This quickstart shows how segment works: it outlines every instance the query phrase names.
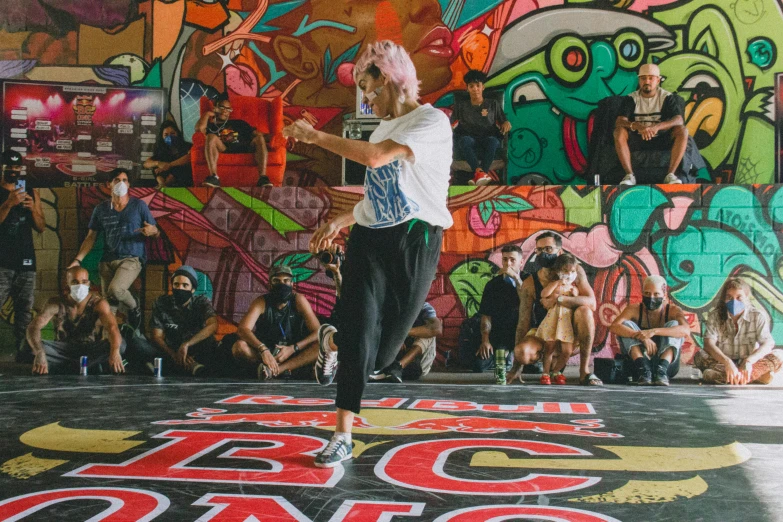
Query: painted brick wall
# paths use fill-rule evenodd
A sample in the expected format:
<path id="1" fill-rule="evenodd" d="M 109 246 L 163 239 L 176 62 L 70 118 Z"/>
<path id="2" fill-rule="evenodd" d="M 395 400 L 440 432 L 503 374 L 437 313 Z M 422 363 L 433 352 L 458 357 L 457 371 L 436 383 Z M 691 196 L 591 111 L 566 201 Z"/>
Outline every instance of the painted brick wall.
<path id="1" fill-rule="evenodd" d="M 639 300 L 641 279 L 648 274 L 662 274 L 669 281 L 673 300 L 687 311 L 696 344 L 700 342 L 701 322 L 726 278 L 736 273 L 754 288 L 757 304 L 771 314 L 775 339 L 783 344 L 783 281 L 780 274 L 783 191 L 779 185 L 689 185 L 683 186 L 591 187 L 567 186 L 452 188 L 449 204 L 456 224 L 444 234 L 444 249 L 429 299 L 444 320 L 445 334 L 439 345 L 441 355 L 455 348 L 458 329 L 465 316 L 477 310 L 484 284 L 496 272 L 502 245 L 519 244 L 529 262 L 537 233 L 548 229 L 563 235 L 565 248 L 580 259 L 593 283 L 598 300 L 596 346 L 603 346 L 606 357 L 617 347 L 607 327 L 629 298 Z M 306 295 L 319 314 L 328 315 L 334 302 L 333 284 L 306 249 L 312 231 L 328 218 L 351 207 L 362 196 L 359 189 L 252 188 L 247 190 L 170 189 L 160 192 L 149 189 L 132 189 L 131 194 L 147 201 L 164 235 L 148 244 L 150 261 L 137 288 L 148 311 L 156 297 L 167 291 L 168 275 L 182 263 L 190 264 L 203 274 L 201 288 L 211 297 L 220 317 L 220 333 L 231 332 L 253 298 L 266 291 L 268 267 L 278 262 L 293 265 L 299 291 Z M 94 205 L 108 196 L 98 189 L 42 189 L 49 231 L 36 237 L 39 269 L 37 303 L 57 292 L 62 268 L 74 258 Z M 96 283 L 99 252 L 97 248 L 84 262 Z M 9 331 L 4 321 L 1 344 L 8 350 Z M 692 357 L 694 342 L 687 343 L 685 361 Z M 11 313 L 10 303 L 4 303 L 4 319 Z"/>

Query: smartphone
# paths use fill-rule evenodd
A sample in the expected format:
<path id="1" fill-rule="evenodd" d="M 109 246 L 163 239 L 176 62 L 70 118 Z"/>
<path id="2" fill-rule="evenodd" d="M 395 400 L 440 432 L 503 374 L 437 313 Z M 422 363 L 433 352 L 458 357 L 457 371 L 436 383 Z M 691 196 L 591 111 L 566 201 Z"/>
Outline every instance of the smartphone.
<path id="1" fill-rule="evenodd" d="M 26 191 L 26 180 L 23 178 L 19 178 L 17 181 L 16 188 L 18 189 L 22 189 Z"/>

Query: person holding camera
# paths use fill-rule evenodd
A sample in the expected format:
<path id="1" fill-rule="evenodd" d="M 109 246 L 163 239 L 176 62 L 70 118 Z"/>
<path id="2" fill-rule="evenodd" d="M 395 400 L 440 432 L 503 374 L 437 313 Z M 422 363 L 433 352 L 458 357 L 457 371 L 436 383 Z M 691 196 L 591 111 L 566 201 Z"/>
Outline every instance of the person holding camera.
<path id="1" fill-rule="evenodd" d="M 435 275 L 441 249 L 443 230 L 453 223 L 447 204 L 452 148 L 452 133 L 449 121 L 444 113 L 428 104 L 418 103 L 419 82 L 411 58 L 401 46 L 387 40 L 370 44 L 354 65 L 353 76 L 367 103 L 381 122 L 367 142 L 342 138 L 315 129 L 306 121 L 300 119 L 283 129 L 284 136 L 315 145 L 366 166 L 364 197 L 351 211 L 338 215 L 315 231 L 310 243 L 311 252 L 319 252 L 329 247 L 342 229 L 352 225 L 337 313 L 337 327 L 325 323 L 319 330 L 319 353 L 316 365 L 316 378 L 321 385 L 329 385 L 337 375 L 337 417 L 335 435 L 314 460 L 317 467 L 334 467 L 352 457 L 351 431 L 355 414 L 359 414 L 368 376 L 373 370 L 385 368 L 393 362 L 422 308 Z"/>
<path id="2" fill-rule="evenodd" d="M 34 288 L 36 268 L 36 259 L 32 231 L 43 233 L 46 225 L 40 198 L 37 191 L 29 188 L 22 182 L 23 160 L 19 152 L 8 149 L 2 155 L 2 177 L 0 181 L 0 242 L 3 246 L 0 250 L 0 307 L 4 304 L 10 295 L 13 302 L 14 310 L 14 332 L 17 351 L 25 338 L 25 331 L 32 318 L 31 312 L 34 302 Z"/>
<path id="3" fill-rule="evenodd" d="M 270 270 L 270 292 L 254 300 L 239 324 L 237 333 L 225 336 L 221 343 L 225 350 L 229 350 L 238 367 L 246 369 L 252 368 L 259 379 L 266 380 L 281 376 L 305 379 L 312 377 L 312 366 L 318 355 L 316 340 L 320 324 L 310 304 L 303 295 L 295 292 L 293 286 L 293 273 L 290 267 L 285 265 L 275 265 Z"/>

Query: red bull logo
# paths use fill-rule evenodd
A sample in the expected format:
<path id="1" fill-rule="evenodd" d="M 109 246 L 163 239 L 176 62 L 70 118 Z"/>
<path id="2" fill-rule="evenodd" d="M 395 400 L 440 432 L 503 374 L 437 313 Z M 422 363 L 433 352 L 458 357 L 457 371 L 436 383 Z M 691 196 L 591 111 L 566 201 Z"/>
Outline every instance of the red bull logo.
<path id="1" fill-rule="evenodd" d="M 153 424 L 170 425 L 220 424 L 254 423 L 262 427 L 277 428 L 334 427 L 336 423 L 336 413 L 312 411 L 304 412 L 258 413 L 240 413 L 230 414 L 221 409 L 200 408 L 195 412 L 186 415 L 191 419 L 183 420 L 167 420 L 154 422 Z M 373 424 L 368 424 L 361 416 L 355 416 L 353 426 L 355 428 L 372 428 Z"/>

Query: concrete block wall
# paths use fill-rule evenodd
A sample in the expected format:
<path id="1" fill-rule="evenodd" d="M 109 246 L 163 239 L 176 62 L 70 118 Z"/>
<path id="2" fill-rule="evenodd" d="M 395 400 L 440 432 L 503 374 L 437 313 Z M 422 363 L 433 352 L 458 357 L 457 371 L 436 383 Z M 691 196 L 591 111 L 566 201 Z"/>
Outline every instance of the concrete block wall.
<path id="1" fill-rule="evenodd" d="M 679 186 L 594 187 L 590 186 L 453 187 L 448 202 L 456 224 L 444 234 L 444 248 L 429 299 L 444 321 L 445 333 L 439 344 L 440 359 L 456 347 L 458 329 L 465 317 L 477 311 L 484 285 L 496 272 L 502 245 L 520 244 L 529 269 L 536 235 L 548 229 L 562 235 L 565 248 L 579 258 L 591 279 L 598 299 L 596 345 L 606 357 L 618 348 L 607 327 L 627 302 L 640 300 L 641 279 L 648 274 L 662 274 L 669 282 L 672 299 L 687 311 L 693 334 L 683 353 L 687 362 L 700 342 L 701 324 L 725 278 L 737 274 L 754 288 L 756 303 L 771 316 L 774 337 L 783 344 L 783 285 L 780 272 L 783 191 L 779 185 L 683 185 Z M 298 188 L 288 187 L 240 189 L 132 189 L 131 194 L 147 201 L 163 233 L 161 238 L 148 242 L 149 262 L 136 288 L 148 313 L 155 298 L 168 291 L 168 275 L 182 263 L 194 266 L 202 275 L 201 290 L 211 297 L 220 317 L 220 334 L 232 332 L 253 298 L 267 291 L 269 266 L 281 262 L 294 268 L 297 290 L 306 296 L 320 315 L 328 315 L 334 303 L 333 283 L 306 249 L 313 230 L 331 217 L 352 207 L 362 196 L 360 188 Z M 109 195 L 97 188 L 42 189 L 48 230 L 35 238 L 38 258 L 37 303 L 60 291 L 62 270 L 75 255 L 94 206 Z M 84 262 L 98 286 L 97 265 L 100 253 L 98 248 Z M 8 352 L 10 333 L 6 321 L 0 321 L 0 343 Z M 13 307 L 3 304 L 3 318 L 9 320 Z"/>

